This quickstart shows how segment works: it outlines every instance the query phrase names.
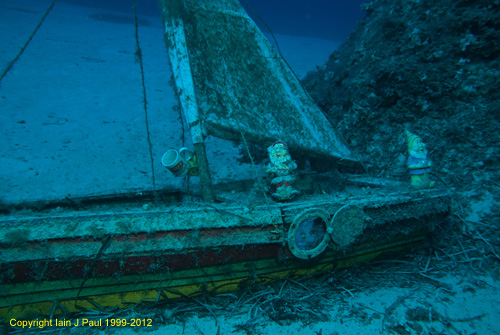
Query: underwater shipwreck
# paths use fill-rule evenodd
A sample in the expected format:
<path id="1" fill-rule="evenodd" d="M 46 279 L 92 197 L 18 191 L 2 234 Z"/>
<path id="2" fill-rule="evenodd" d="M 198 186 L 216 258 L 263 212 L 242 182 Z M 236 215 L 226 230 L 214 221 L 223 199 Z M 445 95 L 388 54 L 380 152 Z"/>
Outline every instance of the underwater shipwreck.
<path id="1" fill-rule="evenodd" d="M 161 6 L 168 54 L 182 111 L 189 127 L 193 145 L 191 153 L 187 158 L 176 152 L 161 161 L 178 178 L 199 178 L 200 192 L 196 201 L 181 190 L 160 189 L 152 191 L 77 197 L 55 201 L 16 203 L 0 215 L 0 314 L 4 319 L 67 314 L 87 308 L 125 307 L 136 304 L 214 293 L 233 291 L 243 286 L 269 282 L 277 278 L 302 276 L 371 260 L 381 255 L 418 246 L 449 213 L 450 199 L 446 191 L 438 187 L 414 189 L 407 183 L 371 178 L 364 173 L 363 167 L 335 132 L 329 121 L 311 99 L 287 64 L 260 31 L 237 0 L 161 0 Z M 256 174 L 239 180 L 213 183 L 204 140 L 207 134 L 226 140 L 243 142 Z M 266 167 L 252 161 L 253 146 L 269 150 L 270 162 Z M 312 161 L 310 170 L 297 169 L 291 158 Z M 313 171 L 318 164 L 329 169 Z"/>

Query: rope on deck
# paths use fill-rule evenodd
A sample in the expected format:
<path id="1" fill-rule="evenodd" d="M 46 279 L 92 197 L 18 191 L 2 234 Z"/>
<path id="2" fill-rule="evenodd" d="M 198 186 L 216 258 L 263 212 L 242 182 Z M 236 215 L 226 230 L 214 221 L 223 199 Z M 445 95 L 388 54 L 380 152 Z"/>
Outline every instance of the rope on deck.
<path id="1" fill-rule="evenodd" d="M 225 94 L 224 98 L 227 104 L 233 115 L 244 144 L 246 150 L 250 160 L 254 173 L 254 177 L 257 183 L 257 187 L 262 193 L 264 197 L 265 203 L 268 210 L 270 222 L 272 223 L 275 229 L 275 233 L 284 233 L 284 231 L 277 226 L 276 219 L 273 214 L 267 194 L 262 179 L 259 174 L 254 160 L 247 142 L 243 128 L 239 122 L 238 113 L 237 109 L 233 106 L 232 100 L 229 94 L 228 86 L 230 81 L 228 81 L 227 70 L 227 65 L 224 60 L 221 63 L 221 67 L 223 71 L 223 76 L 220 76 L 224 79 Z"/>
<path id="2" fill-rule="evenodd" d="M 0 77 L 0 83 L 20 57 L 31 41 L 52 9 L 54 5 L 57 0 L 53 0 L 51 4 L 48 8 L 40 21 L 19 52 L 16 56 L 8 65 Z"/>
<path id="3" fill-rule="evenodd" d="M 276 46 L 278 53 L 281 58 L 286 64 L 290 70 L 297 79 L 300 84 L 300 79 L 295 72 L 286 59 L 282 53 L 277 40 L 272 30 L 265 20 L 264 20 L 246 0 L 242 0 L 246 5 L 248 9 L 250 9 L 255 16 L 265 25 L 272 37 Z M 302 86 L 302 84 L 299 85 L 306 91 L 305 90 Z"/>
<path id="4" fill-rule="evenodd" d="M 135 54 L 139 63 L 140 67 L 142 84 L 143 92 L 143 104 L 145 119 L 145 124 L 147 136 L 147 140 L 149 149 L 149 153 L 151 166 L 152 179 L 153 195 L 156 201 L 156 189 L 155 178 L 154 161 L 151 141 L 150 136 L 148 116 L 147 101 L 145 82 L 144 68 L 143 64 L 142 51 L 140 47 L 139 40 L 138 30 L 137 7 L 137 2 L 138 1 L 134 0 L 133 5 L 134 12 L 135 34 L 136 46 L 136 50 Z"/>

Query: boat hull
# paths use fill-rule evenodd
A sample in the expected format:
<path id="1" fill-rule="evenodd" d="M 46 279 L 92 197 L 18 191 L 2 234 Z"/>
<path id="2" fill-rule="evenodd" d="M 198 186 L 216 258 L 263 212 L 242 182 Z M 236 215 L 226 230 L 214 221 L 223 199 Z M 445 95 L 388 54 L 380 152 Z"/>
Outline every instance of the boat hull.
<path id="1" fill-rule="evenodd" d="M 85 309 L 104 309 L 110 307 L 123 307 L 141 303 L 157 303 L 166 299 L 189 297 L 206 293 L 215 294 L 232 291 L 257 283 L 263 284 L 279 278 L 308 275 L 367 261 L 387 252 L 395 252 L 417 246 L 449 212 L 449 196 L 438 192 L 374 195 L 356 198 L 334 197 L 318 197 L 292 203 L 254 206 L 205 205 L 197 204 L 143 210 L 131 209 L 112 213 L 106 210 L 54 215 L 49 213 L 32 217 L 12 217 L 1 222 L 2 256 L 5 261 L 1 265 L 0 314 L 6 319 L 67 314 Z M 321 229 L 317 240 L 303 240 L 304 226 L 319 223 Z M 354 233 L 348 244 L 337 238 L 345 232 L 337 227 L 360 224 L 361 230 Z M 28 236 L 20 238 L 19 228 Z"/>

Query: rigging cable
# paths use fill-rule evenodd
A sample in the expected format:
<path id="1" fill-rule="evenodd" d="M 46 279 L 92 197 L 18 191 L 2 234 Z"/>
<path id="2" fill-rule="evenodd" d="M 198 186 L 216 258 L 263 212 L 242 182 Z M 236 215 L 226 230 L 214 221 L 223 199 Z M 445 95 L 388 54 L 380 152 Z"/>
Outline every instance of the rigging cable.
<path id="1" fill-rule="evenodd" d="M 145 119 L 145 124 L 147 136 L 147 140 L 149 149 L 149 153 L 151 166 L 152 180 L 153 194 L 155 201 L 157 196 L 156 192 L 154 162 L 152 147 L 150 136 L 148 116 L 147 101 L 145 81 L 142 53 L 139 42 L 138 28 L 137 7 L 137 2 L 138 1 L 134 0 L 133 4 L 134 14 L 135 31 L 136 49 L 136 53 L 135 51 L 136 58 L 139 63 L 141 72 L 141 76 L 143 92 L 143 104 Z"/>
<path id="2" fill-rule="evenodd" d="M 10 70 L 18 59 L 19 59 L 21 55 L 27 47 L 38 30 L 52 9 L 54 5 L 57 0 L 53 0 L 51 4 L 48 8 L 36 27 L 14 59 L 10 62 L 0 77 L 0 83 Z"/>
<path id="3" fill-rule="evenodd" d="M 273 212 L 271 208 L 269 200 L 267 196 L 263 181 L 258 172 L 257 168 L 246 139 L 245 134 L 241 125 L 238 118 L 238 111 L 234 107 L 228 88 L 229 82 L 227 72 L 227 66 L 226 62 L 222 59 L 221 66 L 223 72 L 223 76 L 221 76 L 224 80 L 224 84 L 221 85 L 225 87 L 225 94 L 222 99 L 226 104 L 232 114 L 234 114 L 234 120 L 236 124 L 242 138 L 245 148 L 250 159 L 258 189 L 263 193 L 264 199 L 265 204 L 269 213 L 269 218 L 271 223 L 275 229 L 274 233 L 279 233 L 284 234 L 284 231 L 278 227 L 277 222 L 279 219 L 273 216 Z"/>
<path id="4" fill-rule="evenodd" d="M 297 80 L 299 85 L 307 97 L 313 102 L 317 105 L 315 101 L 310 95 L 303 85 L 300 79 L 286 59 L 282 53 L 277 40 L 272 30 L 265 20 L 261 17 L 251 5 L 245 0 L 243 0 L 248 8 L 252 11 L 255 16 L 265 25 L 272 37 L 276 46 L 279 55 L 284 62 L 288 67 Z M 329 119 L 326 113 L 321 107 L 320 110 L 325 116 L 333 127 L 334 124 L 330 117 Z"/>
<path id="5" fill-rule="evenodd" d="M 252 11 L 255 16 L 265 25 L 272 37 L 276 46 L 278 53 L 281 58 L 286 64 L 290 70 L 300 83 L 300 79 L 299 78 L 284 56 L 281 51 L 279 44 L 272 30 L 265 20 L 261 17 L 249 3 L 245 0 L 243 0 L 248 8 Z M 302 88 L 305 90 L 303 87 Z"/>

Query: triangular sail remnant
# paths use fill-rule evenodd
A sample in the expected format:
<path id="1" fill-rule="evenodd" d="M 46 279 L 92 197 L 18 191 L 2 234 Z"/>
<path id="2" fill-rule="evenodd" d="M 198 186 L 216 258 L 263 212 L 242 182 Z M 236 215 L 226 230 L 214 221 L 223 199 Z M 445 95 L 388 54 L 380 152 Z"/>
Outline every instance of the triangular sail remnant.
<path id="1" fill-rule="evenodd" d="M 335 133 L 330 123 L 304 90 L 299 81 L 284 61 L 280 58 L 271 45 L 237 0 L 161 0 L 166 41 L 182 107 L 190 126 L 194 142 L 200 142 L 205 134 L 231 140 L 242 140 L 242 131 L 249 141 L 266 146 L 277 140 L 285 141 L 292 151 L 299 151 L 303 155 L 326 158 L 333 158 L 348 165 L 359 165 L 348 149 Z"/>

